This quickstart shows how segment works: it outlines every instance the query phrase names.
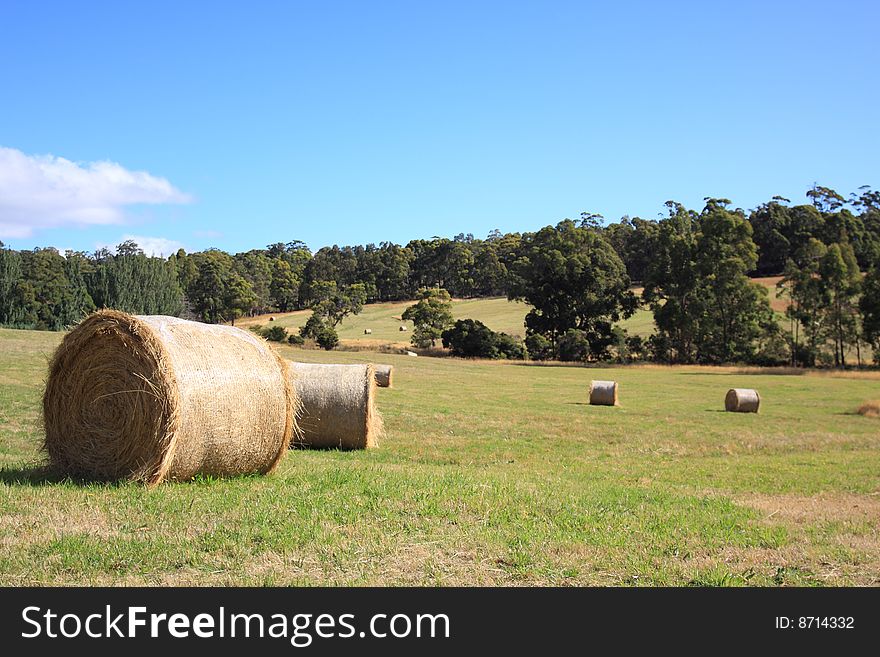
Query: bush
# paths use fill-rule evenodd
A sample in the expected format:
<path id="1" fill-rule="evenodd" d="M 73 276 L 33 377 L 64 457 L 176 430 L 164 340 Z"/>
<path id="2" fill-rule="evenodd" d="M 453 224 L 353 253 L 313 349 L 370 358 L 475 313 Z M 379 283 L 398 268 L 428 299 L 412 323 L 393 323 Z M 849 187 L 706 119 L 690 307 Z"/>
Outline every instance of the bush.
<path id="1" fill-rule="evenodd" d="M 563 361 L 586 361 L 591 352 L 591 348 L 590 343 L 585 332 L 577 329 L 569 329 L 560 339 L 558 345 L 558 351 L 559 359 Z"/>
<path id="2" fill-rule="evenodd" d="M 288 335 L 286 329 L 281 326 L 276 325 L 263 329 L 260 333 L 266 340 L 277 342 L 283 342 L 287 340 Z"/>
<path id="3" fill-rule="evenodd" d="M 455 322 L 453 327 L 442 332 L 442 340 L 443 346 L 449 348 L 454 356 L 469 358 L 497 358 L 497 352 L 495 348 L 494 332 L 481 322 L 470 319 L 463 319 Z"/>
<path id="4" fill-rule="evenodd" d="M 551 360 L 554 356 L 552 344 L 544 335 L 537 333 L 531 333 L 526 337 L 525 344 L 525 348 L 527 349 L 529 357 L 533 360 L 541 361 L 546 360 Z"/>
<path id="5" fill-rule="evenodd" d="M 457 320 L 453 327 L 442 332 L 442 338 L 443 346 L 449 348 L 454 356 L 470 358 L 505 359 L 523 359 L 527 355 L 522 343 L 512 336 L 502 333 L 496 333 L 479 321 L 470 319 Z"/>
<path id="6" fill-rule="evenodd" d="M 290 334 L 288 337 L 288 343 L 292 345 L 301 346 L 303 345 L 305 341 L 303 337 L 299 335 L 295 334 Z"/>
<path id="7" fill-rule="evenodd" d="M 314 311 L 303 327 L 301 327 L 299 331 L 302 338 L 312 338 L 317 340 L 318 334 L 327 327 L 326 323 L 321 315 Z"/>
<path id="8" fill-rule="evenodd" d="M 501 332 L 495 334 L 495 344 L 499 358 L 514 360 L 525 360 L 527 357 L 526 349 L 522 341 L 515 337 L 505 333 Z"/>
<path id="9" fill-rule="evenodd" d="M 316 334 L 315 339 L 316 343 L 322 348 L 326 350 L 332 350 L 338 345 L 339 341 L 338 335 L 332 327 L 325 326 Z"/>

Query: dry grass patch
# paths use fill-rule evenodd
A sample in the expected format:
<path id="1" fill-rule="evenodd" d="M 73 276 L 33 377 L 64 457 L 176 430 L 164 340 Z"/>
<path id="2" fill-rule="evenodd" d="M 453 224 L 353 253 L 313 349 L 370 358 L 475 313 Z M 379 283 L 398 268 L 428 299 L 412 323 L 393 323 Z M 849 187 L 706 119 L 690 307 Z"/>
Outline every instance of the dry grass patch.
<path id="1" fill-rule="evenodd" d="M 840 493 L 810 496 L 792 495 L 767 495 L 755 494 L 735 497 L 737 502 L 755 509 L 766 515 L 767 519 L 774 518 L 791 522 L 797 524 L 823 522 L 855 522 L 868 521 L 880 527 L 880 498 L 877 494 L 869 495 L 861 495 Z"/>

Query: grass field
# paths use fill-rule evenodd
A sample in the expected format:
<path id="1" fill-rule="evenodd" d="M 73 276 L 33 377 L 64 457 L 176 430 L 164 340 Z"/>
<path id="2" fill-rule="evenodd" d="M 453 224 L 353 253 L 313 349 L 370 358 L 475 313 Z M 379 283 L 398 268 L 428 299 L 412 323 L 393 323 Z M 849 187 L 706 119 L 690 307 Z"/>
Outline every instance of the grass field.
<path id="1" fill-rule="evenodd" d="M 607 369 L 483 362 L 351 352 L 322 352 L 282 348 L 286 357 L 310 361 L 355 362 L 377 360 L 395 365 L 395 388 L 377 391 L 388 434 L 379 448 L 368 452 L 292 451 L 274 476 L 164 484 L 151 491 L 138 485 L 86 484 L 48 479 L 39 468 L 39 403 L 47 357 L 60 339 L 59 334 L 0 330 L 0 585 L 50 584 L 151 584 L 604 585 L 875 585 L 880 583 L 880 421 L 852 413 L 863 400 L 880 398 L 880 375 L 774 375 L 719 368 L 634 367 Z M 759 388 L 763 401 L 761 415 L 722 413 L 724 392 L 733 386 Z M 615 408 L 586 406 L 586 389 L 591 378 L 619 380 L 622 406 Z"/>
<path id="2" fill-rule="evenodd" d="M 347 317 L 337 329 L 340 339 L 368 343 L 381 343 L 408 344 L 413 327 L 412 322 L 401 321 L 400 316 L 413 301 L 368 304 L 360 314 Z M 456 319 L 468 318 L 479 320 L 493 330 L 523 337 L 525 333 L 524 320 L 530 306 L 520 302 L 512 302 L 504 298 L 455 300 L 453 304 L 453 314 Z M 632 317 L 620 324 L 634 334 L 649 335 L 654 329 L 652 313 L 645 309 L 641 309 Z M 304 325 L 312 311 L 304 310 L 288 313 L 276 313 L 274 322 L 292 331 Z M 268 325 L 269 315 L 250 318 L 241 318 L 235 325 L 246 326 L 254 324 Z M 406 333 L 399 330 L 401 325 L 407 326 Z M 368 335 L 364 334 L 366 328 L 373 332 Z"/>
<path id="3" fill-rule="evenodd" d="M 400 320 L 402 314 L 413 301 L 367 304 L 359 315 L 348 317 L 336 328 L 342 343 L 350 347 L 375 349 L 383 345 L 392 345 L 398 348 L 408 347 L 413 326 L 411 322 L 404 322 Z M 530 307 L 524 303 L 508 301 L 504 298 L 453 300 L 453 314 L 456 319 L 467 318 L 479 320 L 493 330 L 524 337 L 524 318 Z M 768 290 L 768 298 L 782 329 L 789 330 L 789 320 L 783 315 L 788 301 L 776 294 L 776 284 L 781 277 L 753 278 Z M 648 308 L 640 308 L 634 316 L 619 323 L 632 335 L 650 336 L 655 330 L 653 315 Z M 275 313 L 273 322 L 294 332 L 307 321 L 312 311 L 305 310 L 288 313 Z M 255 324 L 269 325 L 269 315 L 250 318 L 242 318 L 235 324 L 245 327 Z M 862 345 L 862 363 L 870 363 L 873 356 L 870 346 Z M 856 364 L 856 352 L 851 349 L 847 355 L 847 363 Z M 407 326 L 407 332 L 399 331 L 401 325 Z M 364 329 L 370 329 L 373 333 L 365 334 Z M 636 293 L 641 294 L 641 288 L 635 288 Z"/>
<path id="4" fill-rule="evenodd" d="M 411 301 L 368 304 L 360 314 L 346 318 L 338 328 L 338 334 L 342 340 L 380 343 L 407 343 L 413 327 L 411 322 L 404 322 L 399 319 Z M 504 298 L 485 299 L 456 299 L 453 303 L 453 314 L 456 319 L 468 318 L 479 320 L 493 330 L 523 337 L 525 333 L 524 318 L 531 307 L 521 302 L 512 302 Z M 653 314 L 647 308 L 641 308 L 630 318 L 620 323 L 630 334 L 647 336 L 654 332 Z M 274 322 L 292 331 L 304 325 L 312 311 L 306 310 L 288 313 L 276 313 Z M 780 314 L 785 311 L 785 300 L 777 297 L 775 286 L 780 277 L 755 279 L 767 288 L 772 307 Z M 245 326 L 257 323 L 268 324 L 269 315 L 250 318 L 242 318 L 236 323 Z M 407 325 L 407 332 L 399 331 L 401 325 Z M 366 328 L 373 332 L 368 335 L 364 334 Z M 636 288 L 636 293 L 641 294 L 641 288 Z"/>

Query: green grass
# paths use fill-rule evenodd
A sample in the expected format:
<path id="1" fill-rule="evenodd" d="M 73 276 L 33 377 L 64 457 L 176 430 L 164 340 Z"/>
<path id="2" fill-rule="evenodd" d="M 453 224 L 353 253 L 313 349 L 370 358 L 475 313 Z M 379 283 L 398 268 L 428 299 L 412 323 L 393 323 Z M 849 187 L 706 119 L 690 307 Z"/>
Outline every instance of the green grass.
<path id="1" fill-rule="evenodd" d="M 358 341 L 365 344 L 394 343 L 408 343 L 413 327 L 412 323 L 399 320 L 402 314 L 412 301 L 367 304 L 359 315 L 347 317 L 337 329 L 340 339 L 347 341 Z M 453 300 L 453 314 L 456 319 L 470 318 L 481 321 L 492 330 L 525 337 L 524 319 L 531 306 L 521 302 L 512 302 L 503 297 L 493 298 Z M 631 334 L 647 337 L 655 331 L 653 315 L 648 308 L 640 308 L 634 316 L 619 323 Z M 276 313 L 274 323 L 294 331 L 305 324 L 312 311 L 305 310 L 289 313 Z M 787 327 L 787 320 L 782 313 L 785 300 L 777 299 L 775 285 L 777 278 L 755 279 L 767 287 L 770 300 L 776 310 L 781 322 Z M 268 316 L 254 318 L 243 318 L 237 323 L 243 326 L 258 323 L 268 325 Z M 399 330 L 401 325 L 407 326 L 406 333 Z M 368 328 L 373 332 L 368 335 L 363 332 Z M 636 292 L 641 294 L 641 287 Z"/>
<path id="2" fill-rule="evenodd" d="M 40 473 L 38 409 L 47 356 L 61 337 L 56 334 L 0 329 L 0 585 L 41 584 L 416 584 L 832 585 L 880 584 L 880 421 L 852 414 L 860 402 L 880 396 L 880 379 L 863 376 L 789 376 L 743 373 L 731 368 L 585 367 L 544 366 L 283 348 L 285 357 L 314 362 L 389 362 L 395 366 L 395 388 L 377 391 L 388 434 L 378 449 L 365 452 L 292 451 L 274 476 L 164 484 L 151 491 L 137 485 L 85 484 L 44 479 Z M 756 387 L 764 399 L 760 415 L 722 413 L 724 392 L 731 387 Z M 613 408 L 586 406 L 586 389 L 591 378 L 619 380 L 622 406 Z"/>
<path id="3" fill-rule="evenodd" d="M 337 329 L 340 338 L 349 341 L 357 340 L 367 343 L 408 343 L 413 327 L 412 323 L 401 321 L 400 316 L 413 301 L 367 304 L 360 314 L 347 317 Z M 454 300 L 453 313 L 455 319 L 469 318 L 479 320 L 493 330 L 523 337 L 525 333 L 524 319 L 530 307 L 524 303 L 509 301 L 505 298 Z M 633 317 L 621 323 L 632 334 L 650 335 L 654 330 L 653 317 L 650 311 L 641 308 Z M 305 310 L 288 313 L 276 313 L 274 323 L 284 327 L 292 332 L 304 325 L 312 311 Z M 269 325 L 267 316 L 255 318 L 242 318 L 236 325 L 246 326 L 256 323 Z M 399 330 L 402 324 L 408 327 L 406 333 Z M 364 329 L 371 329 L 371 335 L 364 334 Z"/>

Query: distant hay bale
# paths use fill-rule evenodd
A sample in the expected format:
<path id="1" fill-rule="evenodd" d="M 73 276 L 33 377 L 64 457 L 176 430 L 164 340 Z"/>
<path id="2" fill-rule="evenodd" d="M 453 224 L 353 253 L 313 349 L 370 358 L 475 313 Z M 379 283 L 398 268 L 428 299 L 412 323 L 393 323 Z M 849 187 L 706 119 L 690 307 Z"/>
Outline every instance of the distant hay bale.
<path id="1" fill-rule="evenodd" d="M 406 332 L 408 329 L 409 328 L 405 325 L 400 325 L 399 327 L 399 331 L 402 332 Z"/>
<path id="2" fill-rule="evenodd" d="M 274 316 L 270 316 L 268 320 L 268 321 L 273 322 L 275 321 L 275 317 Z"/>
<path id="3" fill-rule="evenodd" d="M 299 418 L 300 433 L 294 440 L 291 446 L 298 447 L 357 449 L 376 447 L 383 431 L 382 419 L 375 405 L 375 371 L 372 365 L 311 364 L 291 362 L 290 366 L 293 380 L 302 409 Z"/>
<path id="4" fill-rule="evenodd" d="M 758 413 L 760 404 L 760 395 L 756 390 L 735 388 L 729 390 L 725 397 L 725 410 L 729 412 L 742 412 L 746 413 L 751 412 Z"/>
<path id="5" fill-rule="evenodd" d="M 857 410 L 858 414 L 868 417 L 875 418 L 880 418 L 880 400 L 875 400 L 873 401 L 869 401 L 861 405 Z"/>
<path id="6" fill-rule="evenodd" d="M 618 384 L 614 381 L 607 381 L 593 380 L 590 385 L 589 392 L 589 403 L 592 405 L 599 405 L 618 406 Z"/>
<path id="7" fill-rule="evenodd" d="M 413 357 L 417 357 L 419 355 L 415 352 L 414 352 L 407 350 L 406 353 L 407 356 Z"/>
<path id="8" fill-rule="evenodd" d="M 368 335 L 372 334 L 372 330 L 368 328 L 365 328 L 364 330 L 364 334 L 367 335 Z"/>
<path id="9" fill-rule="evenodd" d="M 376 383 L 378 387 L 392 388 L 393 366 L 379 364 L 374 366 Z"/>
<path id="10" fill-rule="evenodd" d="M 166 316 L 136 316 L 105 309 L 89 316 L 64 337 L 51 361 L 43 400 L 44 444 L 52 468 L 61 473 L 105 480 L 135 480 L 154 486 L 164 480 L 187 480 L 199 474 L 218 476 L 271 472 L 278 465 L 296 428 L 294 413 L 297 404 L 285 362 L 262 339 L 235 327 L 208 325 Z"/>

